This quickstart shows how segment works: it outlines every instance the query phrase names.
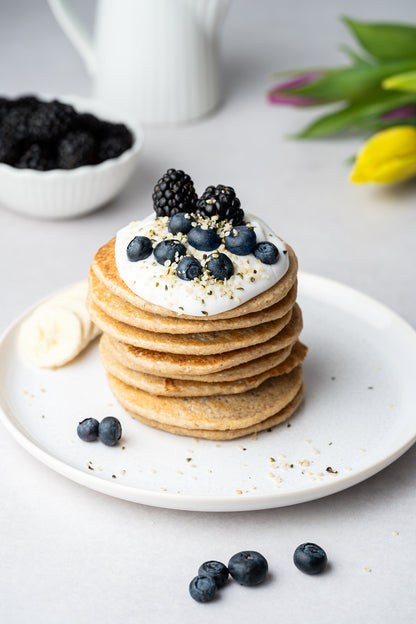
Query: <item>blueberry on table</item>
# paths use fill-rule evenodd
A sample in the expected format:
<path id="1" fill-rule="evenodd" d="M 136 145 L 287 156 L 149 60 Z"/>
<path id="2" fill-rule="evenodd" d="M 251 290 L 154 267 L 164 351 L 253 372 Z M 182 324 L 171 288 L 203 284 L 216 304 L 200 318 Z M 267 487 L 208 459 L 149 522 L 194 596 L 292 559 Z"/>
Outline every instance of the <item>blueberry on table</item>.
<path id="1" fill-rule="evenodd" d="M 172 216 L 169 222 L 168 231 L 173 234 L 181 233 L 186 234 L 191 230 L 192 226 L 193 218 L 185 215 L 187 213 L 181 212 Z"/>
<path id="2" fill-rule="evenodd" d="M 202 272 L 202 267 L 199 261 L 195 258 L 191 256 L 185 256 L 180 259 L 177 268 L 177 274 L 180 279 L 187 281 L 191 281 L 200 276 Z"/>
<path id="3" fill-rule="evenodd" d="M 100 441 L 106 445 L 110 446 L 114 446 L 118 441 L 121 437 L 122 431 L 121 425 L 118 419 L 110 416 L 106 417 L 99 423 L 98 434 Z"/>
<path id="4" fill-rule="evenodd" d="M 257 244 L 254 249 L 254 256 L 258 259 L 263 263 L 269 265 L 277 263 L 279 256 L 279 251 L 277 247 L 272 242 L 266 241 L 262 241 Z"/>
<path id="5" fill-rule="evenodd" d="M 189 231 L 188 237 L 188 241 L 190 245 L 199 250 L 204 251 L 212 251 L 218 248 L 221 242 L 220 237 L 214 229 L 204 229 L 200 226 L 196 226 Z"/>
<path id="6" fill-rule="evenodd" d="M 162 241 L 155 246 L 154 250 L 154 254 L 156 261 L 163 266 L 168 259 L 171 262 L 178 262 L 181 257 L 186 255 L 186 249 L 184 245 L 175 239 L 168 239 Z"/>
<path id="7" fill-rule="evenodd" d="M 232 253 L 239 255 L 247 255 L 252 252 L 256 244 L 256 236 L 255 231 L 246 226 L 235 226 L 230 232 L 228 236 L 226 236 L 224 240 L 226 249 Z"/>
<path id="8" fill-rule="evenodd" d="M 127 247 L 127 256 L 129 261 L 134 262 L 140 261 L 145 259 L 150 256 L 153 250 L 152 245 L 150 239 L 144 236 L 135 236 L 130 242 Z"/>
<path id="9" fill-rule="evenodd" d="M 99 427 L 99 422 L 94 418 L 87 418 L 80 422 L 77 427 L 77 433 L 80 439 L 87 442 L 91 442 L 97 439 L 98 435 Z"/>
<path id="10" fill-rule="evenodd" d="M 207 260 L 206 267 L 210 272 L 214 278 L 221 280 L 229 279 L 234 273 L 234 268 L 233 264 L 231 260 L 228 256 L 224 254 L 219 252 L 215 252 L 209 256 Z"/>
<path id="11" fill-rule="evenodd" d="M 228 570 L 233 579 L 242 585 L 247 586 L 253 586 L 262 582 L 266 577 L 268 570 L 268 564 L 263 555 L 255 551 L 243 551 L 234 555 L 230 560 L 228 564 Z"/>
<path id="12" fill-rule="evenodd" d="M 217 590 L 217 586 L 215 581 L 212 577 L 208 576 L 196 576 L 191 582 L 189 586 L 189 593 L 193 599 L 199 602 L 208 602 L 214 598 Z"/>
<path id="13" fill-rule="evenodd" d="M 327 556 L 324 550 L 319 546 L 313 543 L 303 543 L 296 548 L 293 557 L 294 564 L 298 569 L 307 574 L 317 574 L 322 572 L 325 568 L 327 564 Z"/>
<path id="14" fill-rule="evenodd" d="M 218 588 L 222 587 L 226 582 L 228 578 L 229 574 L 228 568 L 222 563 L 218 561 L 213 560 L 205 562 L 199 567 L 198 574 L 200 576 L 208 576 L 214 579 L 217 587 Z"/>

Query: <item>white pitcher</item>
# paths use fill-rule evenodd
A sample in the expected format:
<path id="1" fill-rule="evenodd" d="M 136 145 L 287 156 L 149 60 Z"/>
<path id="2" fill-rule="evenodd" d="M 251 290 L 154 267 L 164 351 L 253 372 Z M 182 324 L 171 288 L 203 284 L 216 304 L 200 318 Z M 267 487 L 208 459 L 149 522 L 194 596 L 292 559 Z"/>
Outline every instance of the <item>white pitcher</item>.
<path id="1" fill-rule="evenodd" d="M 94 37 L 90 36 L 71 9 L 70 3 L 63 0 L 47 0 L 59 24 L 85 60 L 87 67 L 93 78 L 93 96 L 118 110 L 124 111 L 143 123 L 178 123 L 198 118 L 217 107 L 220 102 L 222 94 L 219 55 L 219 30 L 230 0 L 102 0 L 98 2 Z"/>

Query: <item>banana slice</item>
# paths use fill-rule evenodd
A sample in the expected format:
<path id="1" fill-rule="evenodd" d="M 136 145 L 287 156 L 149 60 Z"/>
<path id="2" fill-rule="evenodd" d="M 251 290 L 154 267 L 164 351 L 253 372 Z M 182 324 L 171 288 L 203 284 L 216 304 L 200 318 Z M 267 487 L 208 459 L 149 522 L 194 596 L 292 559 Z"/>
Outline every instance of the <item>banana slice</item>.
<path id="1" fill-rule="evenodd" d="M 103 332 L 92 322 L 86 305 L 86 301 L 88 289 L 88 281 L 82 281 L 76 283 L 69 287 L 64 289 L 51 297 L 46 304 L 56 304 L 63 307 L 67 307 L 79 316 L 82 324 L 85 346 Z"/>
<path id="2" fill-rule="evenodd" d="M 85 345 L 83 335 L 83 328 L 80 318 L 70 309 L 55 305 L 43 304 L 32 313 L 22 324 L 19 336 L 19 346 L 24 356 L 37 367 L 56 368 L 64 365 L 76 357 Z"/>
<path id="3" fill-rule="evenodd" d="M 89 337 L 91 333 L 93 324 L 85 303 L 82 299 L 73 296 L 69 293 L 64 293 L 54 296 L 40 307 L 58 306 L 70 310 L 79 317 L 82 326 L 83 338 L 85 345 L 90 341 Z"/>
<path id="4" fill-rule="evenodd" d="M 87 281 L 82 281 L 62 290 L 49 298 L 46 302 L 42 303 L 22 325 L 19 340 L 22 353 L 30 361 L 34 364 L 41 367 L 56 368 L 65 364 L 73 359 L 93 340 L 102 332 L 92 321 L 86 306 L 86 301 L 88 286 Z"/>

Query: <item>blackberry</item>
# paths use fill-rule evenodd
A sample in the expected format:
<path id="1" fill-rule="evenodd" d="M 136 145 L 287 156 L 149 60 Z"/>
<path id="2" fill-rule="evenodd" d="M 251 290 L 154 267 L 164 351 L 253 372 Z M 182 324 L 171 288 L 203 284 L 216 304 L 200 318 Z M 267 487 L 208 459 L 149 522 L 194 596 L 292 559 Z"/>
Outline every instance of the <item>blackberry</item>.
<path id="1" fill-rule="evenodd" d="M 59 142 L 57 150 L 57 167 L 63 169 L 70 169 L 94 163 L 95 151 L 95 143 L 94 139 L 89 133 L 82 131 L 71 131 Z"/>
<path id="2" fill-rule="evenodd" d="M 220 220 L 227 220 L 234 226 L 244 224 L 244 212 L 241 208 L 240 200 L 236 196 L 234 188 L 222 185 L 208 186 L 197 202 L 196 206 L 197 212 L 208 217 L 218 215 Z"/>
<path id="3" fill-rule="evenodd" d="M 103 121 L 101 123 L 101 131 L 104 136 L 117 138 L 125 143 L 127 149 L 132 146 L 133 139 L 131 131 L 122 123 L 114 123 Z"/>
<path id="4" fill-rule="evenodd" d="M 56 167 L 56 161 L 52 150 L 48 145 L 44 145 L 37 143 L 33 143 L 25 150 L 15 164 L 15 167 L 23 169 L 27 168 L 42 171 L 50 170 Z"/>
<path id="5" fill-rule="evenodd" d="M 33 111 L 34 110 L 38 107 L 39 103 L 39 101 L 37 97 L 32 95 L 24 95 L 17 98 L 9 104 L 12 106 L 24 106 L 28 108 Z"/>
<path id="6" fill-rule="evenodd" d="M 5 137 L 0 134 L 0 163 L 5 163 L 13 166 L 20 156 L 20 151 L 19 144 L 14 141 L 9 137 Z"/>
<path id="7" fill-rule="evenodd" d="M 5 98 L 1 97 L 0 98 L 0 123 L 8 111 L 10 106 L 9 100 Z"/>
<path id="8" fill-rule="evenodd" d="M 153 206 L 156 213 L 157 217 L 169 216 L 170 217 L 180 212 L 189 213 L 194 212 L 197 199 L 197 195 L 194 188 L 194 183 L 188 174 L 181 170 L 177 170 L 170 168 L 158 181 L 154 188 L 152 197 L 153 201 Z"/>
<path id="9" fill-rule="evenodd" d="M 29 127 L 30 117 L 32 113 L 32 109 L 28 106 L 24 105 L 16 105 L 9 108 L 9 109 L 4 116 L 1 124 L 0 133 L 4 139 L 9 139 L 16 142 L 30 139 L 30 132 Z"/>
<path id="10" fill-rule="evenodd" d="M 81 130 L 88 131 L 96 137 L 101 136 L 102 132 L 101 130 L 102 122 L 94 115 L 90 113 L 80 113 L 82 114 L 77 114 L 72 124 L 71 129 L 76 130 Z"/>
<path id="11" fill-rule="evenodd" d="M 36 140 L 53 140 L 63 136 L 69 129 L 76 115 L 74 108 L 70 105 L 54 100 L 50 102 L 39 102 L 38 106 L 31 115 L 28 124 L 28 128 L 31 136 Z"/>
<path id="12" fill-rule="evenodd" d="M 96 162 L 99 163 L 109 159 L 116 158 L 124 152 L 131 147 L 131 143 L 127 143 L 124 138 L 115 136 L 103 139 L 99 142 L 96 155 Z"/>

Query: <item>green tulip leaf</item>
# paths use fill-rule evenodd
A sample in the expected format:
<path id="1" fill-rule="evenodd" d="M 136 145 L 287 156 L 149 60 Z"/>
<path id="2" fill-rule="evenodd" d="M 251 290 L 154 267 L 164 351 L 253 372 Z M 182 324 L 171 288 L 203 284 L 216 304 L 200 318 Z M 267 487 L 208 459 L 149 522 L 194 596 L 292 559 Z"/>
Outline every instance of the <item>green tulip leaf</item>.
<path id="1" fill-rule="evenodd" d="M 411 92 L 416 92 L 416 71 L 411 71 L 391 76 L 383 80 L 382 87 L 387 90 L 391 90 Z"/>
<path id="2" fill-rule="evenodd" d="M 367 66 L 371 65 L 370 61 L 357 53 L 356 51 L 352 49 L 348 46 L 342 43 L 339 48 L 345 54 L 346 54 L 349 59 L 353 62 L 354 66 Z"/>
<path id="3" fill-rule="evenodd" d="M 411 94 L 386 92 L 383 100 L 380 100 L 380 95 L 370 99 L 351 103 L 343 108 L 322 117 L 317 120 L 300 132 L 295 138 L 319 138 L 339 133 L 353 128 L 355 124 L 363 120 L 379 116 L 395 108 L 409 104 L 415 103 L 415 96 Z"/>
<path id="4" fill-rule="evenodd" d="M 350 100 L 361 98 L 366 94 L 381 84 L 384 79 L 395 74 L 416 70 L 416 59 L 378 65 L 362 65 L 335 70 L 330 70 L 322 77 L 310 83 L 300 87 L 284 90 L 282 92 L 314 98 L 328 102 L 333 102 L 341 100 Z"/>
<path id="5" fill-rule="evenodd" d="M 368 23 L 359 21 L 344 17 L 342 19 L 365 50 L 378 59 L 383 61 L 416 58 L 416 27 L 403 24 L 391 23 Z"/>

